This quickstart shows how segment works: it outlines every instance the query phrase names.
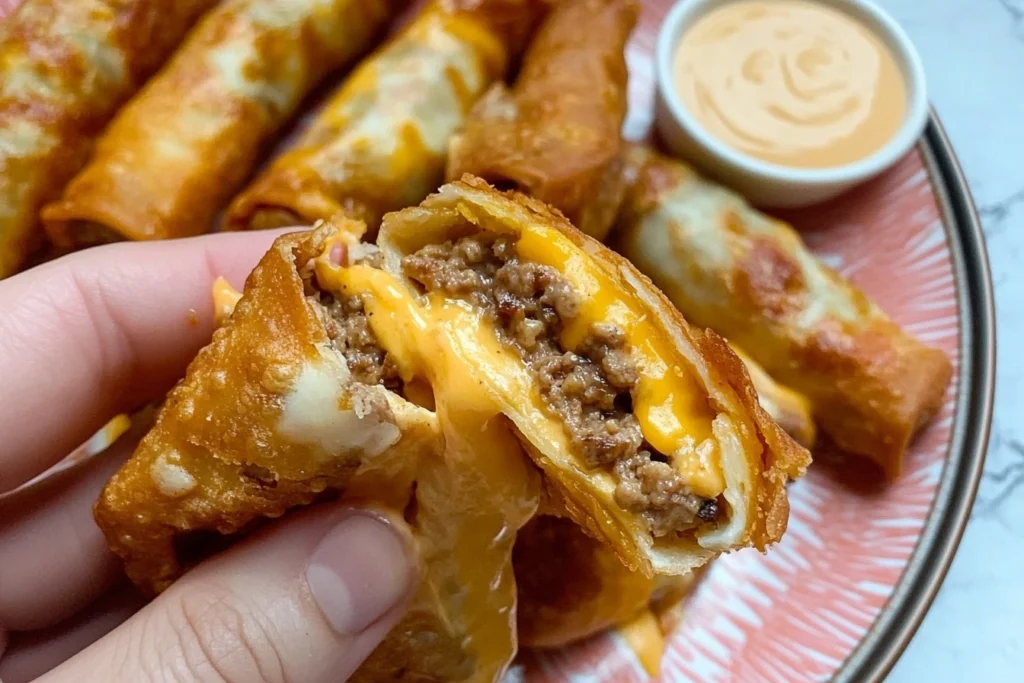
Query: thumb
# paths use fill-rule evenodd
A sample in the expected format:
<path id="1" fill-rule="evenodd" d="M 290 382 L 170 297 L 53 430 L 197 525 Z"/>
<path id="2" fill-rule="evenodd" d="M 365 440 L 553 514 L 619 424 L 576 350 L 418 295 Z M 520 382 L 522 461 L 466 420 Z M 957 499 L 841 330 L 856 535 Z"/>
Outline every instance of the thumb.
<path id="1" fill-rule="evenodd" d="M 362 511 L 332 506 L 304 510 L 197 567 L 120 627 L 39 680 L 48 683 L 99 681 L 110 683 L 167 680 L 183 683 L 215 680 L 230 683 L 334 682 L 344 680 L 352 673 L 397 622 L 412 591 L 414 574 L 403 540 L 388 522 Z"/>

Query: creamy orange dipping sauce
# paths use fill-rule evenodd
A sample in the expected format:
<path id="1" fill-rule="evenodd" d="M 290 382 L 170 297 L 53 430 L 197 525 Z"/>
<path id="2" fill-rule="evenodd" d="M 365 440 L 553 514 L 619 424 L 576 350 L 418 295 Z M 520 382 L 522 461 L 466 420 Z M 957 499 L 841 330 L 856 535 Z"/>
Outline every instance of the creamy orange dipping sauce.
<path id="1" fill-rule="evenodd" d="M 707 132 L 733 148 L 763 160 L 785 166 L 811 168 L 839 166 L 863 159 L 884 146 L 900 128 L 907 110 L 907 90 L 903 75 L 889 48 L 856 18 L 810 0 L 744 0 L 723 5 L 707 13 L 684 33 L 675 53 L 674 84 L 685 106 Z"/>

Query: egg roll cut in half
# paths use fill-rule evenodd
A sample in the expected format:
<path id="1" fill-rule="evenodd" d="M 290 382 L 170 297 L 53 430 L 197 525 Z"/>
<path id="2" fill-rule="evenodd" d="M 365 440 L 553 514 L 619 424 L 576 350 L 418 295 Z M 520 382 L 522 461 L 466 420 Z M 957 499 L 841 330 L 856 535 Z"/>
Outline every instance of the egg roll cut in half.
<path id="1" fill-rule="evenodd" d="M 44 208 L 44 225 L 52 241 L 63 247 L 80 247 L 105 241 L 162 239 L 195 235 L 208 231 L 216 217 L 248 176 L 273 136 L 295 112 L 302 100 L 327 74 L 365 52 L 392 9 L 390 0 L 226 0 L 202 19 L 164 69 L 122 109 L 99 140 L 93 157 L 66 189 L 61 199 Z"/>
<path id="2" fill-rule="evenodd" d="M 573 228 L 560 214 L 526 195 L 498 192 L 478 178 L 448 184 L 417 207 L 386 215 L 378 241 L 388 271 L 402 274 L 408 291 L 415 294 L 464 358 L 470 380 L 488 387 L 573 519 L 612 546 L 626 565 L 645 572 L 684 574 L 721 552 L 752 545 L 762 549 L 782 536 L 788 520 L 785 481 L 802 473 L 810 458 L 760 407 L 743 365 L 719 336 L 689 327 L 669 301 L 625 260 Z"/>
<path id="3" fill-rule="evenodd" d="M 511 91 L 498 84 L 482 98 L 459 133 L 450 140 L 447 178 L 456 180 L 464 173 L 474 174 L 502 187 L 519 189 L 558 208 L 582 231 L 601 240 L 612 225 L 623 192 L 621 128 L 627 111 L 627 72 L 623 50 L 637 19 L 638 8 L 634 0 L 564 0 L 556 4 L 525 53 L 522 69 Z"/>
<path id="4" fill-rule="evenodd" d="M 541 0 L 439 0 L 426 5 L 401 33 L 360 65 L 332 97 L 291 151 L 282 155 L 233 202 L 226 221 L 228 229 L 269 228 L 327 219 L 339 212 L 364 220 L 374 234 L 384 212 L 416 204 L 442 182 L 448 140 L 487 85 L 502 78 L 542 7 Z"/>
<path id="5" fill-rule="evenodd" d="M 125 0 L 117 3 L 100 0 L 26 0 L 5 5 L 20 5 L 0 27 L 0 237 L 0 278 L 13 274 L 44 238 L 37 213 L 45 203 L 59 197 L 66 184 L 86 162 L 94 140 L 119 107 L 164 62 L 202 12 L 216 3 L 212 0 Z"/>
<path id="6" fill-rule="evenodd" d="M 460 385 L 460 371 L 436 336 L 413 317 L 382 316 L 371 323 L 372 299 L 360 282 L 344 277 L 348 269 L 398 282 L 375 269 L 376 249 L 356 242 L 365 225 L 343 224 L 280 237 L 247 281 L 243 295 L 210 345 L 201 351 L 160 412 L 155 427 L 104 490 L 95 510 L 97 521 L 134 582 L 151 593 L 165 589 L 194 559 L 202 558 L 211 537 L 224 539 L 295 507 L 330 496 L 381 511 L 407 536 L 419 563 L 420 586 L 405 617 L 350 680 L 357 681 L 496 681 L 515 655 L 515 589 L 510 554 L 517 530 L 536 512 L 540 481 L 506 424 L 473 387 Z M 392 348 L 374 331 L 394 326 L 388 337 L 409 337 L 409 345 Z M 218 300 L 229 308 L 232 297 L 220 284 Z"/>
<path id="7" fill-rule="evenodd" d="M 951 377 L 952 364 L 944 352 L 928 347 L 902 330 L 867 296 L 811 254 L 792 227 L 752 209 L 740 196 L 697 175 L 687 166 L 639 146 L 630 150 L 630 166 L 637 169 L 621 214 L 615 247 L 658 285 L 692 323 L 709 327 L 738 345 L 776 379 L 809 398 L 817 425 L 842 449 L 874 460 L 891 480 L 901 473 L 904 453 L 916 432 L 938 411 Z"/>

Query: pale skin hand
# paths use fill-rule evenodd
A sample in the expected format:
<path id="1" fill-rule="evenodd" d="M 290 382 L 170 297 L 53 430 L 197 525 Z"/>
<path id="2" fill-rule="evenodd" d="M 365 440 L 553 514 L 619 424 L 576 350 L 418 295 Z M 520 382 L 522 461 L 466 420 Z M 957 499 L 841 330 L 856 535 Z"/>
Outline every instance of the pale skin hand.
<path id="1" fill-rule="evenodd" d="M 159 397 L 179 378 L 196 351 L 209 340 L 213 324 L 210 284 L 220 274 L 238 288 L 278 232 L 218 235 L 172 242 L 116 245 L 86 250 L 0 282 L 0 677 L 4 683 L 38 680 L 48 683 L 108 683 L 221 681 L 255 683 L 331 683 L 346 679 L 399 619 L 413 576 L 401 539 L 387 525 L 367 513 L 326 506 L 297 513 L 199 566 L 148 605 L 128 586 L 92 517 L 91 508 L 104 482 L 129 455 L 139 436 L 129 432 L 103 455 L 25 489 L 13 491 L 59 461 L 115 415 Z"/>

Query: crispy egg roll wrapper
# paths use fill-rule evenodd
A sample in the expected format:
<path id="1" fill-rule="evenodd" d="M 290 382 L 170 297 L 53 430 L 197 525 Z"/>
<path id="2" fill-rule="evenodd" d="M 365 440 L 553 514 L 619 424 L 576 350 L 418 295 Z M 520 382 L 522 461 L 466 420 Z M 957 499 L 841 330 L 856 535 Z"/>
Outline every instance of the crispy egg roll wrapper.
<path id="1" fill-rule="evenodd" d="M 379 290 L 379 299 L 394 298 L 388 307 L 418 306 L 464 358 L 473 381 L 488 389 L 572 519 L 613 548 L 626 566 L 646 573 L 685 574 L 722 552 L 746 546 L 764 547 L 780 538 L 789 519 L 785 483 L 803 472 L 810 458 L 760 407 L 744 366 L 719 336 L 690 327 L 671 303 L 627 261 L 575 229 L 562 216 L 540 202 L 519 193 L 500 193 L 479 179 L 469 177 L 443 187 L 419 206 L 386 215 L 378 240 L 388 272 L 403 275 L 404 292 Z M 634 375 L 629 393 L 615 396 L 619 427 L 593 438 L 572 429 L 569 423 L 582 408 L 567 399 L 563 412 L 544 398 L 561 390 L 566 397 L 579 378 L 570 371 L 544 386 L 499 324 L 502 308 L 487 309 L 488 287 L 493 294 L 497 277 L 455 273 L 453 287 L 482 282 L 480 289 L 464 297 L 429 284 L 430 277 L 414 270 L 439 250 L 453 254 L 452 267 L 458 265 L 452 240 L 467 238 L 493 245 L 492 254 L 504 253 L 513 268 L 524 261 L 549 283 L 541 299 L 558 290 L 579 307 L 549 323 L 544 343 L 583 354 L 595 328 L 619 338 L 618 357 Z M 604 445 L 617 431 L 642 437 L 650 462 L 631 460 L 638 470 L 620 476 L 611 469 L 623 465 L 622 458 L 593 465 L 585 456 L 593 444 L 598 457 L 610 454 Z M 598 373 L 598 364 L 585 357 L 560 355 L 587 373 Z M 691 505 L 685 525 L 663 527 L 659 515 L 683 515 Z M 478 248 L 462 246 L 483 264 L 488 247 Z M 660 483 L 671 487 L 672 495 L 657 503 Z M 648 496 L 638 507 L 630 491 Z M 555 310 L 544 308 L 539 315 L 549 321 Z M 534 331 L 539 322 L 524 321 L 523 328 Z M 597 390 L 613 381 L 607 378 L 593 384 Z M 648 474 L 655 474 L 668 481 L 650 481 Z"/>
<path id="2" fill-rule="evenodd" d="M 428 4 L 398 36 L 362 63 L 331 98 L 293 148 L 276 160 L 232 203 L 227 220 L 228 229 L 266 228 L 327 219 L 340 212 L 364 220 L 374 233 L 384 212 L 417 204 L 442 182 L 448 140 L 485 88 L 505 74 L 510 61 L 539 12 L 540 0 L 460 0 Z"/>
<path id="3" fill-rule="evenodd" d="M 97 143 L 94 157 L 69 185 L 61 199 L 47 206 L 43 213 L 46 230 L 56 244 L 69 247 L 121 239 L 140 240 L 175 238 L 207 232 L 218 213 L 245 180 L 272 137 L 295 112 L 305 95 L 330 72 L 362 54 L 384 23 L 391 5 L 387 0 L 228 0 L 204 17 L 164 69 L 117 116 Z"/>
<path id="4" fill-rule="evenodd" d="M 944 352 L 928 347 L 902 330 L 867 296 L 811 254 L 792 227 L 752 209 L 740 196 L 697 175 L 687 166 L 638 146 L 629 151 L 636 176 L 624 203 L 615 247 L 655 282 L 693 323 L 711 328 L 737 344 L 776 379 L 810 399 L 816 423 L 840 448 L 874 460 L 891 480 L 901 474 L 903 455 L 914 435 L 938 411 L 953 368 Z"/>
<path id="5" fill-rule="evenodd" d="M 513 562 L 518 588 L 518 631 L 521 646 L 544 648 L 559 647 L 628 621 L 646 610 L 655 586 L 655 579 L 628 569 L 608 545 L 584 533 L 580 526 L 566 516 L 538 515 L 521 530 L 514 549 Z"/>
<path id="6" fill-rule="evenodd" d="M 402 372 L 401 386 L 362 383 L 360 354 L 348 360 L 353 338 L 365 340 L 368 326 L 352 338 L 338 337 L 338 329 L 357 319 L 351 311 L 337 318 L 324 294 L 344 284 L 346 296 L 362 296 L 358 282 L 348 282 L 328 254 L 340 244 L 350 262 L 361 247 L 354 245 L 360 231 L 325 225 L 317 231 L 282 236 L 252 274 L 234 311 L 191 365 L 183 382 L 171 392 L 154 428 L 105 489 L 96 507 L 96 519 L 135 582 L 150 592 L 162 590 L 185 569 L 186 551 L 200 537 L 232 534 L 328 494 L 341 495 L 343 501 L 382 510 L 408 536 L 418 558 L 421 584 L 405 617 L 350 680 L 365 682 L 403 680 L 496 681 L 516 653 L 515 590 L 510 554 L 517 530 L 536 512 L 540 482 L 502 418 L 460 380 L 461 368 L 450 363 L 451 353 L 429 331 L 413 330 L 415 319 L 387 320 L 419 342 L 393 357 Z M 232 297 L 221 284 L 218 299 L 228 308 Z M 416 395 L 422 407 L 403 398 Z"/>
<path id="7" fill-rule="evenodd" d="M 543 510 L 520 531 L 514 550 L 513 559 L 518 591 L 518 624 L 520 644 L 525 647 L 542 648 L 562 647 L 612 628 L 631 648 L 649 675 L 658 676 L 666 638 L 671 634 L 681 615 L 682 605 L 695 587 L 701 571 L 679 576 L 647 577 L 624 566 L 610 547 L 588 535 L 561 512 L 547 513 Z"/>
<path id="8" fill-rule="evenodd" d="M 450 142 L 447 178 L 455 179 L 468 172 L 503 187 L 511 185 L 561 210 L 578 229 L 601 240 L 611 227 L 624 189 L 620 133 L 627 109 L 627 73 L 623 48 L 638 18 L 635 0 L 564 0 L 555 6 L 526 51 L 521 71 L 511 91 L 499 83 L 475 107 L 463 129 Z"/>
<path id="9" fill-rule="evenodd" d="M 0 190 L 0 279 L 13 273 L 42 239 L 38 213 L 45 203 L 59 197 L 66 184 L 86 162 L 94 140 L 119 107 L 164 62 L 202 12 L 216 3 L 212 0 L 127 0 L 112 3 L 99 0 L 26 0 L 0 27 Z"/>
<path id="10" fill-rule="evenodd" d="M 730 344 L 731 348 L 743 362 L 757 392 L 760 405 L 797 443 L 810 450 L 816 442 L 817 429 L 813 420 L 810 400 L 798 392 L 777 382 L 759 365 L 736 345 Z"/>

